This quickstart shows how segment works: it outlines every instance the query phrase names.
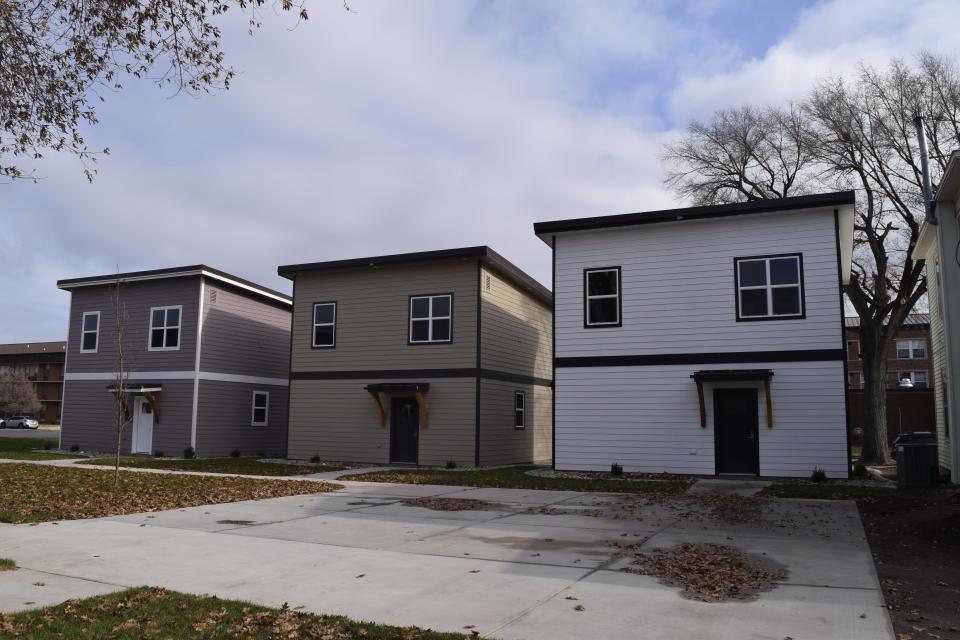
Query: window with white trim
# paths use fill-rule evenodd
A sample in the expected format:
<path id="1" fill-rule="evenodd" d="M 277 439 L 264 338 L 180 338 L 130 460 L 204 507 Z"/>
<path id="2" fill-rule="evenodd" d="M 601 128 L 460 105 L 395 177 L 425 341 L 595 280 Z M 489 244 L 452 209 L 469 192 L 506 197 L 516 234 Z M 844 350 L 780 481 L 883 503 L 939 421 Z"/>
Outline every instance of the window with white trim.
<path id="1" fill-rule="evenodd" d="M 926 342 L 922 339 L 904 339 L 900 340 L 896 340 L 896 355 L 897 359 L 922 359 L 926 358 Z"/>
<path id="2" fill-rule="evenodd" d="M 315 303 L 313 307 L 312 342 L 312 348 L 331 348 L 335 346 L 336 302 L 327 302 L 323 303 Z"/>
<path id="3" fill-rule="evenodd" d="M 166 307 L 151 307 L 151 314 L 148 349 L 152 351 L 163 350 L 178 350 L 179 346 L 182 306 L 170 306 Z"/>
<path id="4" fill-rule="evenodd" d="M 606 268 L 588 269 L 584 270 L 584 327 L 621 326 L 621 280 L 619 267 Z"/>
<path id="5" fill-rule="evenodd" d="M 252 407 L 251 422 L 251 426 L 268 426 L 269 392 L 263 391 L 253 391 Z"/>
<path id="6" fill-rule="evenodd" d="M 410 303 L 409 329 L 408 334 L 410 343 L 443 343 L 452 341 L 452 294 L 440 294 L 438 295 L 411 296 Z"/>
<path id="7" fill-rule="evenodd" d="M 929 383 L 927 371 L 901 371 L 897 373 L 898 383 L 902 382 L 903 380 L 908 379 L 911 381 L 914 388 L 928 388 Z"/>
<path id="8" fill-rule="evenodd" d="M 804 317 L 804 307 L 802 277 L 802 258 L 800 254 L 791 255 L 736 258 L 735 263 L 737 290 L 737 320 L 787 319 Z"/>
<path id="9" fill-rule="evenodd" d="M 514 416 L 514 428 L 517 430 L 521 430 L 525 429 L 525 392 L 515 391 Z"/>
<path id="10" fill-rule="evenodd" d="M 93 311 L 82 313 L 80 353 L 96 353 L 98 349 L 100 318 L 100 311 Z"/>

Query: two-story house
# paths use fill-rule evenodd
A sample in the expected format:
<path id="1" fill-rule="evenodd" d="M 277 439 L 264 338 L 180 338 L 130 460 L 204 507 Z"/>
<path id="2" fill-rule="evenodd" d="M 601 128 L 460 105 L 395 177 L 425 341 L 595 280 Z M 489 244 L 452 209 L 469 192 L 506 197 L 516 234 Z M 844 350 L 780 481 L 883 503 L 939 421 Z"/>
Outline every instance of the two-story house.
<path id="1" fill-rule="evenodd" d="M 282 266 L 277 271 L 294 282 L 288 457 L 378 463 L 473 466 L 532 462 L 549 463 L 551 452 L 551 294 L 541 284 L 486 246 Z"/>
<path id="2" fill-rule="evenodd" d="M 626 471 L 807 477 L 817 467 L 832 477 L 848 477 L 849 467 L 842 286 L 850 277 L 854 210 L 853 191 L 738 204 L 698 207 L 536 223 L 533 229 L 553 250 L 555 402 L 554 466 L 562 470 L 606 470 L 618 462 Z"/>
<path id="3" fill-rule="evenodd" d="M 291 297 L 204 265 L 59 280 L 58 287 L 71 293 L 62 413 L 61 448 L 77 446 L 86 451 L 112 452 L 116 449 L 115 420 L 118 399 L 123 406 L 128 425 L 123 434 L 120 453 L 181 455 L 189 447 L 199 456 L 225 456 L 235 450 L 252 455 L 282 455 L 285 450 L 291 304 Z M 122 350 L 124 379 L 118 386 L 119 352 Z"/>

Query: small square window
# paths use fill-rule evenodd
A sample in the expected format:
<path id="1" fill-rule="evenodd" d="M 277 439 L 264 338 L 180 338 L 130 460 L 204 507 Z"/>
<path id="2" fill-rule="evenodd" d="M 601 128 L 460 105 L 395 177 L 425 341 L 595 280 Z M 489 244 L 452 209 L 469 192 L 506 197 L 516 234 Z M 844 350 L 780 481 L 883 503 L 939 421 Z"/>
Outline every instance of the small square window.
<path id="1" fill-rule="evenodd" d="M 169 307 L 159 307 L 151 309 L 148 350 L 178 350 L 181 321 L 181 306 L 171 306 Z"/>
<path id="2" fill-rule="evenodd" d="M 801 318 L 805 317 L 804 306 L 802 272 L 802 255 L 792 255 L 744 258 L 735 258 L 736 306 L 736 320 L 759 320 Z"/>
<path id="3" fill-rule="evenodd" d="M 413 343 L 440 343 L 452 341 L 452 294 L 440 294 L 436 295 L 416 296 L 410 297 L 410 313 L 408 333 L 408 342 Z"/>

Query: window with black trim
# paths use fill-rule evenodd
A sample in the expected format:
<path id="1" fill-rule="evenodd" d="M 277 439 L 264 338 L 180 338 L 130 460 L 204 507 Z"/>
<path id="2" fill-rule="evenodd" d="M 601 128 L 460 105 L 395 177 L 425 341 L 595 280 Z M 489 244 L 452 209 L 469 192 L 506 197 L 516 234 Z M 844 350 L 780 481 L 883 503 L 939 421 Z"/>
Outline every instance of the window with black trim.
<path id="1" fill-rule="evenodd" d="M 268 426 L 269 392 L 263 391 L 253 391 L 251 422 L 251 426 Z"/>
<path id="2" fill-rule="evenodd" d="M 408 338 L 410 343 L 443 343 L 452 341 L 452 294 L 438 294 L 436 295 L 412 296 L 410 300 L 410 308 Z"/>
<path id="3" fill-rule="evenodd" d="M 519 391 L 515 393 L 514 420 L 514 428 L 517 430 L 525 429 L 525 393 Z"/>
<path id="4" fill-rule="evenodd" d="M 620 267 L 608 267 L 606 268 L 588 269 L 584 270 L 584 321 L 585 327 L 621 326 L 621 286 Z"/>
<path id="5" fill-rule="evenodd" d="M 312 348 L 332 348 L 335 346 L 336 322 L 336 302 L 314 303 L 313 308 L 312 335 Z"/>
<path id="6" fill-rule="evenodd" d="M 801 318 L 805 317 L 801 254 L 736 258 L 735 264 L 737 320 L 760 320 Z"/>
<path id="7" fill-rule="evenodd" d="M 179 350 L 179 343 L 182 306 L 169 306 L 167 307 L 151 307 L 150 336 L 148 350 L 154 351 L 159 350 Z"/>
<path id="8" fill-rule="evenodd" d="M 91 312 L 84 312 L 82 316 L 82 325 L 80 351 L 82 353 L 96 353 L 98 350 L 98 344 L 100 317 L 100 311 L 93 311 Z"/>

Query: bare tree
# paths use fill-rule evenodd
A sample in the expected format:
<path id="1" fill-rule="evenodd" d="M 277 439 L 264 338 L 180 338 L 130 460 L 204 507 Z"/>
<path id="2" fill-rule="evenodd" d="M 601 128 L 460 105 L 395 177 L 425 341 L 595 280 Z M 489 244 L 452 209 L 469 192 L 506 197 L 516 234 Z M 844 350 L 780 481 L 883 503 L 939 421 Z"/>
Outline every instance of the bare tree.
<path id="1" fill-rule="evenodd" d="M 845 293 L 860 319 L 861 358 L 864 364 L 864 461 L 878 463 L 888 461 L 886 418 L 887 365 L 885 356 L 898 326 L 926 292 L 923 265 L 910 258 L 925 210 L 920 165 L 913 121 L 915 115 L 923 115 L 935 177 L 943 171 L 951 151 L 960 146 L 960 77 L 954 60 L 923 52 L 914 65 L 895 59 L 882 71 L 862 64 L 852 80 L 832 78 L 819 82 L 804 101 L 785 110 L 795 118 L 790 137 L 780 137 L 781 127 L 755 118 L 756 108 L 748 107 L 718 112 L 709 124 L 694 122 L 681 142 L 665 148 L 664 159 L 671 164 L 666 183 L 677 193 L 698 203 L 732 202 L 783 197 L 818 190 L 855 188 L 857 194 L 853 274 Z M 787 150 L 782 154 L 769 140 L 787 140 Z M 755 129 L 770 131 L 764 136 Z"/>
<path id="2" fill-rule="evenodd" d="M 80 128 L 97 123 L 96 106 L 106 94 L 122 90 L 122 79 L 149 77 L 160 85 L 197 94 L 228 88 L 235 71 L 224 64 L 219 19 L 232 8 L 249 13 L 249 32 L 260 27 L 260 12 L 267 0 L 30 0 L 0 0 L 0 175 L 10 180 L 37 177 L 19 163 L 39 158 L 48 150 L 73 154 L 81 160 L 87 178 L 93 180 L 96 156 L 109 150 L 91 150 L 87 146 Z M 299 20 L 307 20 L 307 10 L 296 0 L 277 0 L 269 5 L 296 12 Z"/>
<path id="3" fill-rule="evenodd" d="M 111 298 L 115 319 L 115 360 L 114 385 L 114 417 L 115 439 L 115 473 L 114 477 L 115 485 L 119 486 L 120 474 L 120 467 L 121 445 L 123 433 L 131 418 L 126 391 L 129 374 L 126 367 L 124 342 L 125 338 L 127 319 L 126 307 L 122 297 L 123 287 L 123 281 L 118 278 L 115 284 L 111 289 Z"/>
<path id="4" fill-rule="evenodd" d="M 25 374 L 5 370 L 0 376 L 0 411 L 9 414 L 33 414 L 41 409 L 42 405 L 38 398 L 34 384 Z"/>

